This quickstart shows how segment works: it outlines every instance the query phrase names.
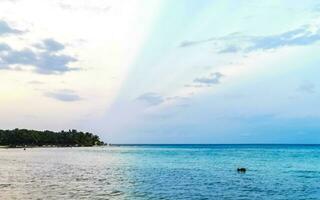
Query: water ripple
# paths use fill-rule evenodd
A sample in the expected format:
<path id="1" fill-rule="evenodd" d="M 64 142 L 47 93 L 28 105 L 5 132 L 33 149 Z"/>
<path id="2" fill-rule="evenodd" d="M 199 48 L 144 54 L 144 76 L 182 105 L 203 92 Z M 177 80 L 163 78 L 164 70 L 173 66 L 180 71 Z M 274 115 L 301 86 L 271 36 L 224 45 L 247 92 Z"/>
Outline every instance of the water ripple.
<path id="1" fill-rule="evenodd" d="M 320 147 L 302 147 L 276 148 L 259 146 L 247 148 L 243 147 L 221 146 L 210 148 L 210 146 L 202 147 L 197 146 L 184 148 L 180 146 L 141 146 L 129 147 L 91 148 L 38 148 L 25 151 L 18 149 L 0 149 L 0 199 L 175 199 L 263 199 L 320 199 L 320 164 Z M 241 165 L 249 168 L 246 174 L 238 174 L 235 169 Z"/>

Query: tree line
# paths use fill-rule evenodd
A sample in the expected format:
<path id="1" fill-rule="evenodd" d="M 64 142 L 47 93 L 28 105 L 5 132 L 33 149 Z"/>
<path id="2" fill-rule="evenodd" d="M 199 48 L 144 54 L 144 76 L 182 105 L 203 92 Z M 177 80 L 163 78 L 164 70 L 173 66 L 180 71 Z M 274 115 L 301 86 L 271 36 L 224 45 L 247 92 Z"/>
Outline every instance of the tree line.
<path id="1" fill-rule="evenodd" d="M 86 146 L 103 145 L 104 143 L 100 140 L 99 136 L 95 135 L 91 133 L 78 131 L 73 129 L 73 130 L 64 131 L 56 132 L 47 130 L 43 131 L 32 130 L 22 129 L 14 129 L 12 130 L 0 130 L 0 145 L 3 146 L 15 147 L 24 146 L 82 146 Z"/>

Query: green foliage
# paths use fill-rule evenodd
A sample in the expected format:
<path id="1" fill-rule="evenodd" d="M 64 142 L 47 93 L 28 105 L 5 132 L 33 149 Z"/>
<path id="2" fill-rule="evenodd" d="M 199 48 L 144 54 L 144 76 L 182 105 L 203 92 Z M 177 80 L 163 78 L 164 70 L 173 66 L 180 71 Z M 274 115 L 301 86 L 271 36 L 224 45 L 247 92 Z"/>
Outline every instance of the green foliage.
<path id="1" fill-rule="evenodd" d="M 45 130 L 46 131 L 41 131 L 22 129 L 16 129 L 12 130 L 0 130 L 0 145 L 5 146 L 17 147 L 18 146 L 43 146 L 47 145 L 62 146 L 86 146 L 103 145 L 104 143 L 100 140 L 98 136 L 91 133 L 85 132 L 78 132 L 77 130 L 73 130 L 56 132 Z"/>

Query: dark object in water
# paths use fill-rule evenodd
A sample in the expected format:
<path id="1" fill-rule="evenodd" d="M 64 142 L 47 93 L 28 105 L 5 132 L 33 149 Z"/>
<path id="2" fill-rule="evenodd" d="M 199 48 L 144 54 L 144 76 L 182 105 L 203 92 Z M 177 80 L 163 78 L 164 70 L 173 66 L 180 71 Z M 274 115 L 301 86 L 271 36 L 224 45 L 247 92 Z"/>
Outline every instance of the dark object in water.
<path id="1" fill-rule="evenodd" d="M 237 172 L 240 173 L 245 173 L 246 172 L 246 168 L 237 168 Z"/>

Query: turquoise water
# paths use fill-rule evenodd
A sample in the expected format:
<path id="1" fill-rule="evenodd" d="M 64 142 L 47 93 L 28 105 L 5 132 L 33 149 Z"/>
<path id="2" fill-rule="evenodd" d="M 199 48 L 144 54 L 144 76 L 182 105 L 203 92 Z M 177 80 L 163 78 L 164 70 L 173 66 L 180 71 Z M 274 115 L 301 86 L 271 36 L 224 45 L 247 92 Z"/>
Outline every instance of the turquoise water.
<path id="1" fill-rule="evenodd" d="M 37 148 L 24 150 L 20 149 L 0 149 L 0 199 L 269 199 L 320 199 L 320 146 L 294 145 L 141 145 L 137 146 L 104 147 L 84 148 Z M 237 167 L 245 167 L 249 170 L 243 175 L 236 172 Z"/>

